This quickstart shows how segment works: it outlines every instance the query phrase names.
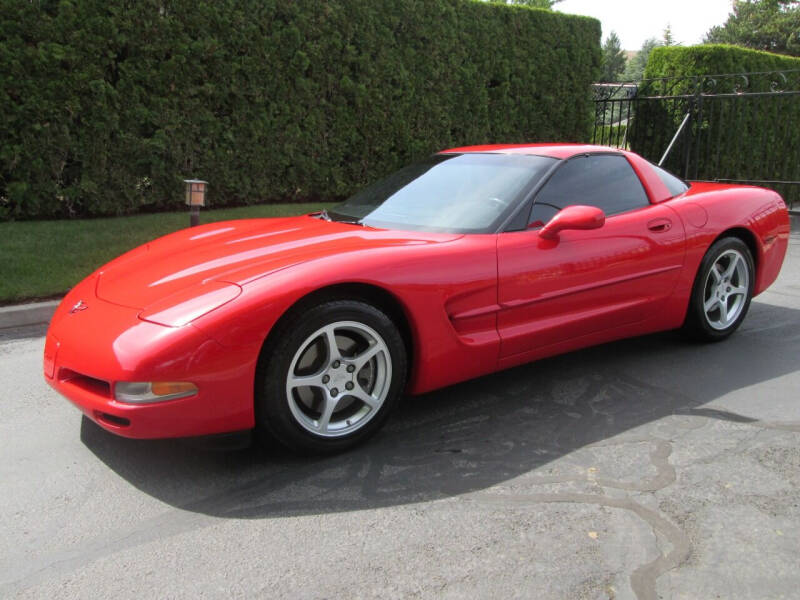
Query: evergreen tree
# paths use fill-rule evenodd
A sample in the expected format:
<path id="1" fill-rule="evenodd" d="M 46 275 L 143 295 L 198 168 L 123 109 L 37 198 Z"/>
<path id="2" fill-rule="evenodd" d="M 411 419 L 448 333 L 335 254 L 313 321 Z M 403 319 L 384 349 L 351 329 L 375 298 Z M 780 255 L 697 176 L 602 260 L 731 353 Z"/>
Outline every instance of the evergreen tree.
<path id="1" fill-rule="evenodd" d="M 654 38 L 650 38 L 645 41 L 637 54 L 628 61 L 623 76 L 624 81 L 638 81 L 642 79 L 651 51 L 656 47 L 662 44 Z"/>
<path id="2" fill-rule="evenodd" d="M 712 27 L 704 38 L 704 43 L 722 43 L 795 56 L 800 56 L 800 2 L 796 0 L 734 0 L 732 11 L 723 25 Z"/>
<path id="3" fill-rule="evenodd" d="M 619 39 L 616 33 L 612 31 L 604 42 L 602 50 L 603 55 L 601 82 L 613 82 L 618 81 L 626 66 L 626 59 Z"/>
<path id="4" fill-rule="evenodd" d="M 675 41 L 671 31 L 671 26 L 669 23 L 663 31 L 662 40 L 662 46 L 671 46 L 680 45 Z"/>

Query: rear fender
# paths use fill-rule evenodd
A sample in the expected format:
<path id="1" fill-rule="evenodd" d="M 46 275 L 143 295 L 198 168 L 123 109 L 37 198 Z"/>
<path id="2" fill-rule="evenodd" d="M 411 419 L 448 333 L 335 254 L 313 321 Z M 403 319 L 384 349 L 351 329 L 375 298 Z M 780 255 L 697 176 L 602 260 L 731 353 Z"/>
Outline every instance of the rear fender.
<path id="1" fill-rule="evenodd" d="M 760 294 L 777 278 L 787 250 L 789 235 L 789 220 L 786 205 L 778 194 L 771 190 L 753 187 L 700 183 L 694 183 L 688 193 L 668 202 L 684 222 L 687 239 L 686 267 L 676 288 L 675 299 L 677 314 L 681 315 L 681 323 L 685 316 L 692 287 L 702 259 L 712 244 L 721 237 L 732 236 L 740 237 L 751 248 L 756 269 L 754 295 Z"/>

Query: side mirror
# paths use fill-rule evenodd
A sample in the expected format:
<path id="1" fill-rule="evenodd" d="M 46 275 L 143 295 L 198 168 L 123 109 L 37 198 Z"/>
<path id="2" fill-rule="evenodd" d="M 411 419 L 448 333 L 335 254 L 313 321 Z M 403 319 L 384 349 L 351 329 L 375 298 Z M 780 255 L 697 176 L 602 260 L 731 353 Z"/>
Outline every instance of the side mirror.
<path id="1" fill-rule="evenodd" d="M 575 205 L 566 207 L 556 214 L 539 232 L 540 237 L 547 240 L 556 240 L 560 231 L 572 229 L 577 230 L 585 230 L 601 228 L 605 221 L 605 215 L 603 211 L 597 207 L 581 205 Z"/>

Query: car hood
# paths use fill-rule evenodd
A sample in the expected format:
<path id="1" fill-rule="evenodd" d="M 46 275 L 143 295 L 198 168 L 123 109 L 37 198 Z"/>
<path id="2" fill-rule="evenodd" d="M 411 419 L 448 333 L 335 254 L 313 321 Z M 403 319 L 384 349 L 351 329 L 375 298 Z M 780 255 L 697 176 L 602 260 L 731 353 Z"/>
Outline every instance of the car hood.
<path id="1" fill-rule="evenodd" d="M 99 298 L 119 305 L 142 309 L 165 300 L 174 295 L 183 296 L 188 288 L 197 288 L 197 295 L 218 285 L 208 285 L 223 282 L 240 286 L 280 269 L 333 254 L 366 250 L 374 248 L 423 243 L 438 243 L 457 239 L 462 235 L 380 230 L 303 216 L 286 218 L 256 219 L 221 222 L 178 231 L 128 252 L 99 270 L 96 291 Z"/>

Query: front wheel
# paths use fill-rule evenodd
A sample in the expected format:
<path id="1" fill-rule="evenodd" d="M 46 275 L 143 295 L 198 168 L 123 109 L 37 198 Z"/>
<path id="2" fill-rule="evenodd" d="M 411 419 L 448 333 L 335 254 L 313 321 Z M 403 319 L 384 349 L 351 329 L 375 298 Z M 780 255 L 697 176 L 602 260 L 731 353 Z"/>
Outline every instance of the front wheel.
<path id="1" fill-rule="evenodd" d="M 275 338 L 265 351 L 260 362 L 256 387 L 256 417 L 260 427 L 290 449 L 303 453 L 328 453 L 340 451 L 365 440 L 381 427 L 402 393 L 406 376 L 406 354 L 404 342 L 396 326 L 388 316 L 374 306 L 355 300 L 337 300 L 322 304 L 284 321 L 275 334 Z"/>
<path id="2" fill-rule="evenodd" d="M 693 288 L 684 329 L 691 337 L 705 341 L 718 341 L 727 337 L 736 330 L 744 319 L 749 308 L 754 286 L 755 273 L 752 255 L 746 244 L 737 238 L 724 238 L 714 243 L 703 258 Z"/>

